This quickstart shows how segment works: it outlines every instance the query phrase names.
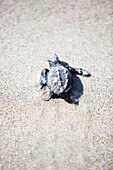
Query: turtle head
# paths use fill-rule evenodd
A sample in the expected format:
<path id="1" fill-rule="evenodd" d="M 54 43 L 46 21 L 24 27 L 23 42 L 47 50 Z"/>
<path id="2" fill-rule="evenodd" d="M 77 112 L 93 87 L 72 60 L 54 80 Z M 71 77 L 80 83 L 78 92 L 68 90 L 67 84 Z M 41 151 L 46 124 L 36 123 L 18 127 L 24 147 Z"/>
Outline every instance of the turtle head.
<path id="1" fill-rule="evenodd" d="M 57 55 L 55 54 L 49 54 L 48 58 L 47 56 L 50 67 L 58 63 L 59 63 L 60 60 L 59 59 Z"/>

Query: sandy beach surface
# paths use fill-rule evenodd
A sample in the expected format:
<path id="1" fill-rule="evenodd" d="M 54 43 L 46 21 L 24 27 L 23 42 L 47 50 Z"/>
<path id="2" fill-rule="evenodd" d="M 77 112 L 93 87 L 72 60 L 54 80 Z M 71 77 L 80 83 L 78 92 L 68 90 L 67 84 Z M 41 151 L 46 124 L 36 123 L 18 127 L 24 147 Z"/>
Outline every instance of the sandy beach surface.
<path id="1" fill-rule="evenodd" d="M 112 37 L 113 33 L 112 28 L 113 0 L 8 0 L 0 0 L 0 170 L 97 170 L 113 170 L 112 157 L 112 83 Z M 78 86 L 82 85 L 83 89 L 79 99 L 79 105 L 70 104 L 62 99 L 52 99 L 47 103 L 43 99 L 47 94 L 49 89 L 45 88 L 37 94 L 36 90 L 36 86 L 39 81 L 40 75 L 43 68 L 49 68 L 47 60 L 48 53 L 56 53 L 62 61 L 68 62 L 71 66 L 84 68 L 92 74 L 90 78 L 78 76 Z"/>

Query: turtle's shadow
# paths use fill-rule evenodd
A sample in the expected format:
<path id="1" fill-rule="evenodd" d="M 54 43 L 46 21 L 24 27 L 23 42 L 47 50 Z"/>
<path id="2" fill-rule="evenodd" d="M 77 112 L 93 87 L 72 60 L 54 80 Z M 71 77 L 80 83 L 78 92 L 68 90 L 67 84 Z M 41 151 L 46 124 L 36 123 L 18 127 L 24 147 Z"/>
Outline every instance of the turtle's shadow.
<path id="1" fill-rule="evenodd" d="M 79 104 L 79 99 L 83 94 L 83 89 L 84 91 L 83 85 L 79 77 L 77 76 L 75 75 L 77 74 L 72 74 L 72 79 L 71 88 L 68 93 L 64 94 L 66 93 L 64 93 L 59 96 L 54 95 L 53 98 L 53 99 L 57 98 L 61 98 L 65 100 L 67 102 L 71 104 Z M 61 61 L 63 62 L 61 62 L 64 67 L 67 65 L 68 65 L 68 63 Z"/>
<path id="2" fill-rule="evenodd" d="M 68 92 L 69 94 L 67 98 L 66 97 L 63 99 L 69 103 L 74 104 L 79 104 L 79 99 L 83 94 L 83 88 L 84 90 L 83 85 L 80 79 L 80 78 L 75 75 L 72 75 L 72 85 L 70 91 Z"/>

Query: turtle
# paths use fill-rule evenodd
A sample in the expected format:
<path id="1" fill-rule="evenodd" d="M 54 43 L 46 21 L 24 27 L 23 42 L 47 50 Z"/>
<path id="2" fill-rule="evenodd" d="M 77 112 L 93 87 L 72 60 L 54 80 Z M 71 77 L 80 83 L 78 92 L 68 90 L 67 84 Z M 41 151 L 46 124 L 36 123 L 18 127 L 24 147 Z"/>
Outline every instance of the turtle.
<path id="1" fill-rule="evenodd" d="M 49 95 L 47 99 L 43 99 L 46 101 L 49 101 L 55 94 L 58 98 L 59 97 L 65 94 L 69 94 L 70 90 L 72 86 L 72 76 L 73 74 L 78 75 L 82 75 L 86 77 L 90 77 L 92 75 L 89 72 L 81 68 L 74 68 L 70 66 L 66 62 L 60 61 L 59 57 L 55 54 L 52 54 L 50 53 L 47 58 L 48 60 L 49 65 L 50 69 L 44 68 L 41 73 L 40 80 L 39 82 L 37 91 L 39 92 L 44 86 L 47 86 L 49 89 Z M 72 100 L 74 100 L 73 97 L 70 96 L 71 99 L 74 104 L 76 102 Z"/>

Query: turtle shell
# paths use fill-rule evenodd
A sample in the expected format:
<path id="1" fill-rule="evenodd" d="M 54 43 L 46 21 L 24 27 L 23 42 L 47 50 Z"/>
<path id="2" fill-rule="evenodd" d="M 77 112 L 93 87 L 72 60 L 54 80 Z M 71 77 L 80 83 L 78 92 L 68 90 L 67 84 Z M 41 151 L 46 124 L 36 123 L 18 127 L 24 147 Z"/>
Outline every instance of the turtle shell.
<path id="1" fill-rule="evenodd" d="M 69 86 L 70 82 L 69 84 L 70 78 L 71 76 L 69 71 L 65 67 L 61 66 L 57 67 L 52 67 L 48 73 L 47 78 L 47 85 L 49 89 L 53 92 L 58 95 L 64 92 L 70 88 L 70 84 Z"/>

